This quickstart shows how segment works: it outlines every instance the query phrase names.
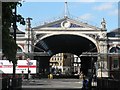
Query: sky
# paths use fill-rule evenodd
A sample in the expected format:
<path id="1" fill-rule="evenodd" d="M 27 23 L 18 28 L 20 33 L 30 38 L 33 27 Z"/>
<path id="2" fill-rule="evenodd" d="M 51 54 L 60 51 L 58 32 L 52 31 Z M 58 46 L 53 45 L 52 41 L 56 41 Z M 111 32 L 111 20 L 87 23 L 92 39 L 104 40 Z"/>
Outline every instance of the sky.
<path id="1" fill-rule="evenodd" d="M 105 18 L 107 26 L 107 30 L 108 32 L 117 28 L 118 28 L 118 2 L 68 2 L 67 4 L 67 8 L 68 16 L 74 19 L 76 19 L 83 22 L 87 22 L 89 24 L 94 26 L 101 27 L 101 24 L 102 18 Z M 24 1 L 26 2 L 22 2 L 22 7 L 18 7 L 16 12 L 20 14 L 25 18 L 29 17 L 33 19 L 31 22 L 31 27 L 39 26 L 45 22 L 49 22 L 57 20 L 65 15 L 64 10 L 65 10 L 64 6 L 64 2 L 40 2 L 34 1 L 36 2 Z M 23 31 L 25 30 L 25 26 L 19 25 L 18 24 L 18 28 Z"/>

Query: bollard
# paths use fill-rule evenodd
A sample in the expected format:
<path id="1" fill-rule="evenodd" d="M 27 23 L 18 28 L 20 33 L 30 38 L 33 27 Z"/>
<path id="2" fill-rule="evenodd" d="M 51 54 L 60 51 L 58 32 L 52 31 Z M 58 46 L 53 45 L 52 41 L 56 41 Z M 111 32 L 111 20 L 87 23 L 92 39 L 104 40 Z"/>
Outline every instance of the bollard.
<path id="1" fill-rule="evenodd" d="M 53 79 L 53 75 L 51 74 L 49 75 L 50 79 Z"/>
<path id="2" fill-rule="evenodd" d="M 9 88 L 12 88 L 12 79 L 10 77 L 9 82 Z"/>
<path id="3" fill-rule="evenodd" d="M 49 74 L 48 77 L 48 79 L 53 79 L 53 75 L 51 74 Z"/>

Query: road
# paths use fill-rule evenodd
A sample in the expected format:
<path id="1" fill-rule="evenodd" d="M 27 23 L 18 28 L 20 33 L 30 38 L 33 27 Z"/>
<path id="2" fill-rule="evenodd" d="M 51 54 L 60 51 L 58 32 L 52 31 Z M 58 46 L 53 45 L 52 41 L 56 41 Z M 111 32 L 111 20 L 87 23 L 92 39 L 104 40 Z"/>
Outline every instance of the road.
<path id="1" fill-rule="evenodd" d="M 30 80 L 29 81 L 27 80 L 23 80 L 22 85 L 22 90 L 80 90 L 82 87 L 82 80 L 78 79 L 34 79 Z"/>

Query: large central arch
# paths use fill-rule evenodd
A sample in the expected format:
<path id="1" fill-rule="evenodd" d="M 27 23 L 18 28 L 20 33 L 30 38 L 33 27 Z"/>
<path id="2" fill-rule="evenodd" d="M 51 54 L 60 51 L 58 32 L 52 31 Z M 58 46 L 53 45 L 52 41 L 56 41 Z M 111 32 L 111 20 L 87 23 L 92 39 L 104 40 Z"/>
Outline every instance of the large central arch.
<path id="1" fill-rule="evenodd" d="M 67 34 L 61 33 L 63 34 L 50 34 L 43 36 L 45 37 L 40 38 L 36 44 L 36 46 L 45 50 L 46 51 L 51 51 L 53 55 L 54 54 L 63 52 L 72 53 L 78 55 L 79 55 L 83 52 L 99 52 L 99 47 L 98 49 L 96 41 L 92 38 L 86 35 L 82 34 Z M 38 51 L 36 48 L 35 51 Z M 94 49 L 94 50 L 91 49 L 95 48 Z"/>
<path id="2" fill-rule="evenodd" d="M 84 52 L 98 52 L 98 49 L 96 44 L 94 40 L 93 39 L 89 37 L 89 39 L 86 35 L 86 38 L 84 35 L 80 36 L 81 35 L 65 34 L 53 34 L 55 35 L 51 35 L 45 36 L 39 39 L 40 40 L 36 43 L 36 47 L 37 47 L 44 49 L 47 52 L 51 52 L 51 56 L 56 54 L 59 53 L 71 53 L 79 56 Z M 91 57 L 85 56 L 83 57 L 81 57 L 82 65 L 82 69 L 85 74 L 87 74 L 88 69 L 91 68 Z M 45 64 L 46 64 L 45 61 L 40 61 L 45 63 L 41 63 L 43 64 L 41 65 L 45 66 L 47 65 L 42 65 Z M 40 51 L 36 48 L 34 48 L 36 49 L 33 51 L 38 52 Z M 98 58 L 94 58 L 94 61 L 98 60 L 96 59 Z M 49 59 L 50 57 L 47 58 L 49 62 Z M 42 58 L 41 60 L 43 60 Z M 49 67 L 45 67 L 47 68 Z"/>

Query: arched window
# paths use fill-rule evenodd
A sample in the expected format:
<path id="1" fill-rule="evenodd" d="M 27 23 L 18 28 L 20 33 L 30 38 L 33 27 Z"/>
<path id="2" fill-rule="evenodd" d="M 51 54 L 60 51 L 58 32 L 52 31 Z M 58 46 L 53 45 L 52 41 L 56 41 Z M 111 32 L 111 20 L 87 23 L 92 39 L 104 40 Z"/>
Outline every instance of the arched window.
<path id="1" fill-rule="evenodd" d="M 19 46 L 17 49 L 17 52 L 22 52 L 22 50 Z"/>
<path id="2" fill-rule="evenodd" d="M 113 47 L 110 49 L 110 53 L 120 53 L 120 48 L 118 47 Z"/>
<path id="3" fill-rule="evenodd" d="M 112 56 L 111 59 L 111 64 L 112 70 L 117 69 L 119 69 L 119 61 L 120 63 L 119 58 L 117 54 L 120 53 L 120 47 L 116 46 L 117 47 L 113 47 L 110 49 L 110 53 L 116 53 L 116 55 Z"/>

